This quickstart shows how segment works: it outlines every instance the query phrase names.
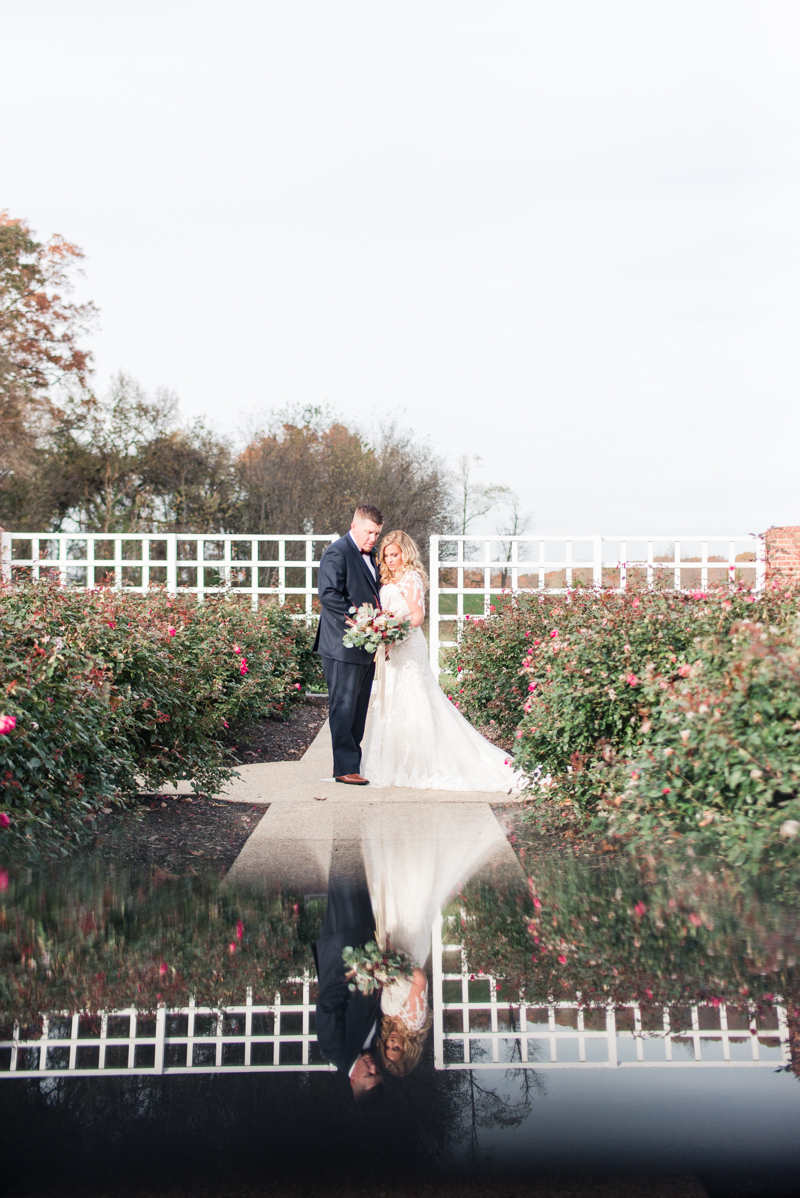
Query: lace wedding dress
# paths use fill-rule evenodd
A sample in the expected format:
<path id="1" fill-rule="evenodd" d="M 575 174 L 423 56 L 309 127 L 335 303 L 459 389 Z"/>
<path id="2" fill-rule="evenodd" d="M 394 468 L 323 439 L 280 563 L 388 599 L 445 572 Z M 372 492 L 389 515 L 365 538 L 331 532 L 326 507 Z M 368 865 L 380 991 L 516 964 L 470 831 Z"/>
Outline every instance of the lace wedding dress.
<path id="1" fill-rule="evenodd" d="M 430 952 L 433 921 L 459 886 L 463 886 L 490 856 L 495 842 L 486 836 L 485 828 L 465 820 L 460 805 L 441 804 L 425 806 L 424 816 L 410 823 L 406 805 L 385 804 L 368 816 L 362 828 L 361 842 L 370 898 L 375 919 L 376 941 L 384 949 L 388 941 L 392 947 L 407 952 L 416 967 L 424 968 Z M 420 1004 L 406 1006 L 412 981 L 401 979 L 382 990 L 381 1007 L 385 1015 L 399 1015 L 411 1031 L 420 1030 L 425 1024 L 427 1013 L 427 990 Z"/>
<path id="2" fill-rule="evenodd" d="M 396 786 L 422 789 L 505 792 L 521 789 L 521 776 L 507 763 L 510 755 L 487 741 L 458 711 L 439 686 L 430 668 L 426 641 L 421 628 L 414 628 L 405 640 L 391 647 L 390 654 L 373 686 L 362 747 L 361 773 L 376 787 Z M 396 582 L 381 587 L 380 606 L 396 615 L 409 615 L 408 599 L 424 607 L 424 587 L 418 571 L 408 571 Z"/>

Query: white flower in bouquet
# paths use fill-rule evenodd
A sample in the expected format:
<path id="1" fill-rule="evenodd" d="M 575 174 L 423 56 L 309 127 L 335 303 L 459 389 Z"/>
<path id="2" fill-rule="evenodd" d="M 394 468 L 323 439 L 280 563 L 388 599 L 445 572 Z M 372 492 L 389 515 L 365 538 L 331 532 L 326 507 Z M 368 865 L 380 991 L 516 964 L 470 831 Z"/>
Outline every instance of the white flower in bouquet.
<path id="1" fill-rule="evenodd" d="M 349 626 L 343 637 L 343 644 L 347 647 L 362 648 L 369 653 L 376 653 L 381 644 L 388 647 L 406 638 L 411 630 L 410 619 L 397 617 L 374 607 L 370 604 L 364 604 L 357 609 L 351 606 L 350 613 Z"/>

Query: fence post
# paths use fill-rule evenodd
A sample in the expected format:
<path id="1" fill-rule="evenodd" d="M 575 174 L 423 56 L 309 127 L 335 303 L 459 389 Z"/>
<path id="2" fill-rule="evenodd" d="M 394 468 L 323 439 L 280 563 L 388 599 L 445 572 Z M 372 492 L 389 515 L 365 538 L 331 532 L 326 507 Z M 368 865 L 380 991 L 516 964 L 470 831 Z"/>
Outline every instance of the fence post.
<path id="1" fill-rule="evenodd" d="M 430 540 L 429 562 L 430 576 L 429 605 L 429 648 L 431 668 L 437 681 L 440 673 L 439 654 L 439 559 L 439 535 L 431 535 Z"/>
<path id="2" fill-rule="evenodd" d="M 593 564 L 593 586 L 598 589 L 602 587 L 602 536 L 596 535 L 594 539 Z"/>
<path id="3" fill-rule="evenodd" d="M 434 919 L 432 930 L 432 957 L 433 989 L 433 1033 L 434 1067 L 437 1071 L 445 1068 L 444 1055 L 443 977 L 442 913 L 438 911 Z"/>
<path id="4" fill-rule="evenodd" d="M 166 549 L 167 555 L 166 578 L 166 589 L 169 594 L 175 594 L 177 591 L 177 534 L 166 534 Z"/>
<path id="5" fill-rule="evenodd" d="M 12 541 L 11 534 L 4 530 L 0 530 L 0 576 L 4 582 L 10 583 L 12 578 L 11 563 Z"/>
<path id="6" fill-rule="evenodd" d="M 156 1016 L 156 1033 L 155 1048 L 154 1073 L 163 1073 L 164 1069 L 165 1033 L 166 1029 L 166 1006 L 162 1003 L 157 1007 Z"/>

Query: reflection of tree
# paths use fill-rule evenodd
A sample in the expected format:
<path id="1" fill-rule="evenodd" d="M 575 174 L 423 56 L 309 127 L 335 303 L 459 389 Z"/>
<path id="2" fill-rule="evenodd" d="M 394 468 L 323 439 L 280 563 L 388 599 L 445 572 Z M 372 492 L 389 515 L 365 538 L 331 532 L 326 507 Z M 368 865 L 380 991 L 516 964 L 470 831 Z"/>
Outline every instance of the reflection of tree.
<path id="1" fill-rule="evenodd" d="M 504 1070 L 504 1080 L 507 1086 L 516 1083 L 518 1087 L 518 1097 L 499 1093 L 499 1086 L 487 1086 L 482 1079 L 482 1071 L 470 1069 L 457 1072 L 462 1086 L 462 1118 L 466 1123 L 466 1133 L 469 1138 L 470 1153 L 475 1163 L 479 1152 L 479 1130 L 484 1129 L 510 1129 L 520 1126 L 530 1113 L 534 1096 L 544 1096 L 546 1089 L 543 1077 L 528 1068 L 512 1069 Z M 489 1050 L 477 1044 L 471 1047 L 472 1061 L 484 1061 Z M 516 1039 L 511 1058 L 521 1060 L 520 1042 Z M 515 1015 L 510 1011 L 512 1026 Z"/>

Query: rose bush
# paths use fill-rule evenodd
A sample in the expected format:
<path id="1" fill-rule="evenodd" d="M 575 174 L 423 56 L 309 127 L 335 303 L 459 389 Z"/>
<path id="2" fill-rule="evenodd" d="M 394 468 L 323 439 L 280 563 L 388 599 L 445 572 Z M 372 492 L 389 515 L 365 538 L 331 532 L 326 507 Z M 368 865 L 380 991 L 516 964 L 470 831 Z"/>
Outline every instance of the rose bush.
<path id="1" fill-rule="evenodd" d="M 197 790 L 216 790 L 233 769 L 219 738 L 235 722 L 285 715 L 317 675 L 309 625 L 277 607 L 264 607 L 255 612 L 242 602 L 215 596 L 198 605 L 193 599 L 155 592 L 142 596 L 107 591 L 81 592 L 46 584 L 13 587 L 0 592 L 0 715 L 15 723 L 0 735 L 0 812 L 9 822 L 0 831 L 0 851 L 5 857 L 69 848 L 87 836 L 86 819 L 99 804 L 129 800 L 137 791 L 157 789 L 162 783 L 189 779 Z"/>
<path id="2" fill-rule="evenodd" d="M 737 694 L 735 726 L 753 718 L 763 740 L 771 717 L 766 708 L 759 715 L 764 693 L 779 688 L 780 733 L 773 746 L 781 759 L 749 767 L 762 769 L 764 801 L 759 808 L 771 830 L 767 832 L 754 812 L 732 819 L 723 851 L 734 850 L 732 837 L 740 842 L 730 861 L 757 860 L 762 851 L 795 840 L 782 826 L 798 814 L 790 803 L 800 784 L 793 763 L 800 750 L 800 724 L 793 714 L 797 683 L 789 660 L 796 638 L 798 588 L 779 587 L 755 597 L 748 590 L 733 588 L 689 595 L 665 590 L 633 590 L 620 594 L 579 589 L 568 596 L 520 596 L 509 600 L 492 620 L 469 620 L 449 661 L 458 678 L 457 697 L 463 711 L 481 724 L 494 719 L 502 735 L 514 742 L 516 760 L 531 774 L 539 770 L 539 785 L 531 792 L 552 806 L 556 802 L 589 817 L 599 806 L 606 817 L 609 798 L 625 808 L 624 817 L 612 821 L 615 833 L 639 823 L 643 836 L 678 830 L 676 822 L 662 824 L 668 778 L 654 769 L 648 751 L 656 736 L 661 750 L 684 751 L 684 722 L 674 705 L 703 679 L 695 707 L 710 703 L 710 688 L 731 699 Z M 784 646 L 770 664 L 743 646 L 741 629 L 757 627 Z M 688 820 L 696 829 L 707 806 L 708 778 L 693 787 L 681 786 L 682 804 L 692 810 Z M 705 734 L 704 769 L 713 774 L 720 749 L 719 728 L 701 718 L 694 727 Z M 649 781 L 638 790 L 634 808 L 628 805 L 633 776 L 643 771 Z M 650 801 L 659 803 L 661 825 L 642 819 Z M 718 806 L 732 804 L 730 789 L 717 788 Z M 718 841 L 723 822 L 718 820 L 705 842 Z M 755 686 L 766 670 L 770 681 Z M 721 697 L 708 707 L 711 712 L 723 702 Z M 753 685 L 734 681 L 746 677 Z"/>

